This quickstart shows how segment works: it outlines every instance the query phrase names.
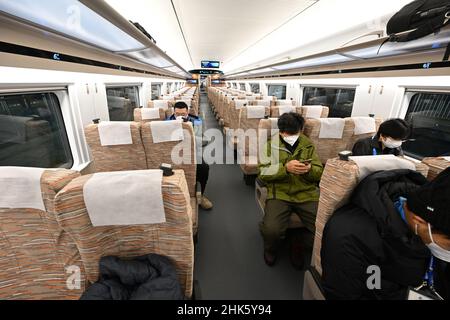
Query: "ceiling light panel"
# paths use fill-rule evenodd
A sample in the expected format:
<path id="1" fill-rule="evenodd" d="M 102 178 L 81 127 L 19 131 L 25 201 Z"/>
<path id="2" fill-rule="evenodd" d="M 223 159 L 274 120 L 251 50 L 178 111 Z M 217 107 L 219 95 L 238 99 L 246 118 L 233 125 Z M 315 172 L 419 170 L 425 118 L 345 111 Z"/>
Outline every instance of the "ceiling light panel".
<path id="1" fill-rule="evenodd" d="M 69 37 L 113 52 L 120 51 L 138 50 L 144 48 L 144 45 L 96 13 L 78 1 L 76 0 L 60 0 L 56 1 L 52 0 L 2 0 L 0 3 L 0 10 L 10 15 L 53 31 L 64 34 Z"/>

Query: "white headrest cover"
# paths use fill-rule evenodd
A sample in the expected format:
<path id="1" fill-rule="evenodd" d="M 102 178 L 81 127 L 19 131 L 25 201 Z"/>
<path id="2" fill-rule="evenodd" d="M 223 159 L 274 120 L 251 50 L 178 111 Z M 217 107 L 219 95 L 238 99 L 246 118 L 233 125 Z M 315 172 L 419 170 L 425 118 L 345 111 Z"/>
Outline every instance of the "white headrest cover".
<path id="1" fill-rule="evenodd" d="M 322 118 L 318 120 L 320 120 L 321 124 L 319 139 L 342 139 L 345 125 L 345 119 L 333 118 Z"/>
<path id="2" fill-rule="evenodd" d="M 101 173 L 94 174 L 85 184 L 83 189 L 84 201 L 93 227 L 102 226 L 135 225 L 166 223 L 161 186 L 162 184 L 162 170 L 140 170 L 138 171 L 128 171 Z"/>
<path id="3" fill-rule="evenodd" d="M 369 156 L 349 157 L 350 160 L 355 162 L 358 166 L 359 170 L 359 177 L 360 181 L 372 173 L 379 171 L 402 169 L 416 170 L 414 163 L 405 159 L 400 158 L 393 155 L 381 155 L 379 156 Z"/>
<path id="4" fill-rule="evenodd" d="M 266 111 L 266 107 L 262 106 L 247 106 L 247 118 L 250 119 L 262 119 L 265 117 Z"/>
<path id="5" fill-rule="evenodd" d="M 151 127 L 153 142 L 155 143 L 159 143 L 176 141 L 180 141 L 184 140 L 184 137 L 182 125 L 182 121 L 175 120 L 173 121 L 156 121 L 149 123 Z"/>
<path id="6" fill-rule="evenodd" d="M 248 105 L 248 101 L 246 100 L 237 100 L 235 99 L 234 101 L 236 109 L 238 110 L 241 109 L 244 105 Z"/>
<path id="7" fill-rule="evenodd" d="M 45 208 L 42 196 L 41 185 L 41 178 L 45 169 L 37 168 L 13 167 L 0 167 L 0 185 L 2 189 L 0 193 L 0 208 L 30 208 L 45 211 Z"/>
<path id="8" fill-rule="evenodd" d="M 142 120 L 149 120 L 160 119 L 160 109 L 154 108 L 141 108 L 140 110 L 142 118 Z"/>
<path id="9" fill-rule="evenodd" d="M 153 102 L 154 108 L 158 108 L 160 109 L 167 110 L 168 108 L 168 101 L 166 100 L 154 100 Z"/>
<path id="10" fill-rule="evenodd" d="M 114 122 L 99 122 L 98 128 L 101 144 L 103 146 L 128 145 L 132 144 L 131 126 L 131 122 L 112 121 Z"/>
<path id="11" fill-rule="evenodd" d="M 368 117 L 353 117 L 352 119 L 354 122 L 355 127 L 354 131 L 354 135 L 359 135 L 371 133 L 375 133 L 376 131 L 376 121 L 374 118 Z"/>
<path id="12" fill-rule="evenodd" d="M 281 105 L 277 107 L 279 108 L 279 114 L 280 116 L 286 113 L 294 112 L 295 114 L 296 110 L 296 107 L 291 105 Z"/>
<path id="13" fill-rule="evenodd" d="M 304 109 L 305 107 L 306 113 L 305 117 L 308 118 L 320 119 L 322 115 L 323 110 L 323 106 L 303 106 Z"/>

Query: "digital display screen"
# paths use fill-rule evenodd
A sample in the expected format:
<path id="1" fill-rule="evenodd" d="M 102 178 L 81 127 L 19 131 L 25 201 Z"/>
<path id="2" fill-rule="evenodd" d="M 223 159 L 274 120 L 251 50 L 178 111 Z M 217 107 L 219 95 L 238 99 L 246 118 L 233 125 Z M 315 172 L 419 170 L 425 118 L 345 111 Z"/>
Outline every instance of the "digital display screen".
<path id="1" fill-rule="evenodd" d="M 212 84 L 220 84 L 221 82 L 221 80 L 212 80 Z"/>
<path id="2" fill-rule="evenodd" d="M 194 79 L 186 81 L 191 84 L 196 84 L 199 82 L 197 80 Z"/>
<path id="3" fill-rule="evenodd" d="M 218 68 L 216 69 L 220 68 L 220 62 L 218 61 L 202 61 L 201 63 L 201 67 L 204 68 Z"/>

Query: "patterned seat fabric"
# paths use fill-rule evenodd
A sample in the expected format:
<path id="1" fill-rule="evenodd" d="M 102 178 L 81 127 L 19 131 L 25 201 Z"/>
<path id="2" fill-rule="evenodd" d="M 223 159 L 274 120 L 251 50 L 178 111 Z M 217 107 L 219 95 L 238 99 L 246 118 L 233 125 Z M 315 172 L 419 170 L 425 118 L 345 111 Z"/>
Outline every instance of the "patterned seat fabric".
<path id="1" fill-rule="evenodd" d="M 304 132 L 305 135 L 310 138 L 310 139 L 316 147 L 316 151 L 323 164 L 325 164 L 329 158 L 330 159 L 334 158 L 342 151 L 346 150 L 349 143 L 354 132 L 354 126 L 351 118 L 346 118 L 342 138 L 336 139 L 320 138 L 321 124 L 320 119 L 307 119 L 305 123 Z"/>
<path id="2" fill-rule="evenodd" d="M 102 146 L 100 140 L 100 136 L 97 124 L 88 125 L 85 129 L 85 137 L 91 151 L 94 164 L 94 168 L 95 172 L 127 171 L 128 170 L 143 170 L 147 169 L 146 158 L 141 136 L 141 125 L 136 122 L 130 124 L 131 126 L 132 144 L 128 145 L 106 146 Z"/>
<path id="3" fill-rule="evenodd" d="M 449 157 L 438 157 L 432 158 L 428 157 L 430 158 L 425 158 L 421 161 L 429 167 L 428 180 L 433 180 L 443 171 L 447 168 L 450 167 L 450 162 Z"/>
<path id="4" fill-rule="evenodd" d="M 316 229 L 313 253 L 312 260 L 312 264 L 319 273 L 322 273 L 320 253 L 322 245 L 322 237 L 324 228 L 331 215 L 338 209 L 347 203 L 353 191 L 359 183 L 359 169 L 357 164 L 352 161 L 343 161 L 336 158 L 328 160 L 320 184 L 320 197 L 318 211 L 316 221 Z M 426 177 L 428 173 L 428 167 L 420 162 L 415 162 L 416 170 Z"/>
<path id="5" fill-rule="evenodd" d="M 329 112 L 329 107 L 325 106 L 323 106 L 322 113 L 320 117 L 323 118 L 328 118 Z M 301 112 L 300 113 L 305 119 L 307 118 L 308 106 L 303 106 L 301 107 L 300 108 Z"/>
<path id="6" fill-rule="evenodd" d="M 176 171 L 172 177 L 163 177 L 162 190 L 166 223 L 149 225 L 119 226 L 93 227 L 85 206 L 83 191 L 84 186 L 93 175 L 83 176 L 74 180 L 58 193 L 55 203 L 57 214 L 57 220 L 64 230 L 74 239 L 77 244 L 85 270 L 88 283 L 95 283 L 98 279 L 100 258 L 106 256 L 116 256 L 122 258 L 131 258 L 152 253 L 163 255 L 168 257 L 174 262 L 181 285 L 185 292 L 186 297 L 190 298 L 192 294 L 194 252 L 192 228 L 192 212 L 186 180 L 182 171 Z"/>
<path id="7" fill-rule="evenodd" d="M 79 253 L 74 241 L 58 224 L 54 208 L 54 200 L 56 193 L 73 179 L 80 176 L 78 172 L 62 169 L 44 171 L 41 178 L 41 191 L 46 211 L 34 209 L 12 209 L 0 208 L 0 299 L 41 300 L 61 300 L 78 299 L 84 290 L 85 284 L 83 267 Z M 66 283 L 71 282 L 71 267 L 80 271 L 80 288 L 71 290 Z"/>
<path id="8" fill-rule="evenodd" d="M 239 122 L 239 129 L 244 130 L 239 133 L 238 131 L 237 138 L 238 155 L 240 158 L 240 165 L 243 172 L 247 175 L 254 175 L 258 174 L 258 130 L 260 121 L 266 117 L 270 116 L 270 107 L 265 107 L 265 113 L 264 117 L 260 118 L 248 119 L 248 109 L 253 107 L 244 107 L 240 109 Z M 248 138 L 250 137 L 254 137 L 256 139 Z M 241 135 L 245 133 L 245 137 Z"/>

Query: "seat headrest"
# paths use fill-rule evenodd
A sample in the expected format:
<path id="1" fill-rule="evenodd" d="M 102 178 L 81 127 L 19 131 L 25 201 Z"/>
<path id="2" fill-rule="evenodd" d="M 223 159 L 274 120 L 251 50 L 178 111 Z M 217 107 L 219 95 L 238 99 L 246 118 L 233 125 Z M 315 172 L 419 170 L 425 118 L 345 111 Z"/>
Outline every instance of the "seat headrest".
<path id="1" fill-rule="evenodd" d="M 168 100 L 154 100 L 153 103 L 153 107 L 155 108 L 167 110 L 169 105 L 168 104 Z"/>
<path id="2" fill-rule="evenodd" d="M 353 120 L 355 127 L 354 131 L 354 135 L 361 135 L 371 133 L 376 133 L 377 129 L 376 128 L 376 122 L 375 118 L 369 117 L 352 117 L 351 119 Z"/>
<path id="3" fill-rule="evenodd" d="M 112 121 L 110 122 L 100 122 L 98 125 L 98 130 L 100 138 L 101 145 L 104 146 L 129 145 L 133 144 L 131 130 L 131 122 Z"/>
<path id="4" fill-rule="evenodd" d="M 319 139 L 342 139 L 344 131 L 345 123 L 345 119 L 335 118 L 321 118 L 319 120 L 321 124 Z"/>
<path id="5" fill-rule="evenodd" d="M 92 224 L 94 227 L 103 226 L 107 226 L 157 224 L 166 222 L 162 193 L 162 179 L 163 175 L 162 170 L 140 170 L 138 171 L 124 171 L 116 172 L 96 173 L 87 181 L 83 187 L 84 202 Z"/>
<path id="6" fill-rule="evenodd" d="M 303 107 L 306 111 L 305 117 L 307 118 L 320 119 L 322 116 L 323 110 L 323 106 L 319 105 L 314 106 L 312 105 L 310 106 L 303 106 L 302 109 Z"/>
<path id="7" fill-rule="evenodd" d="M 46 211 L 46 210 L 42 196 L 41 183 L 41 177 L 45 170 L 40 168 L 12 167 L 0 167 L 0 184 L 2 188 L 2 192 L 0 194 L 0 208 L 9 208 L 7 209 L 23 208 L 38 209 L 36 210 Z"/>
<path id="8" fill-rule="evenodd" d="M 291 104 L 292 105 L 281 105 L 277 107 L 279 110 L 279 116 L 284 115 L 282 114 L 293 112 L 295 113 L 296 111 L 296 107 Z"/>
<path id="9" fill-rule="evenodd" d="M 148 124 L 151 128 L 152 136 L 154 143 L 160 143 L 178 141 L 183 141 L 184 139 L 183 129 L 182 125 L 182 121 L 174 120 L 172 121 L 155 121 Z"/>
<path id="10" fill-rule="evenodd" d="M 141 114 L 142 120 L 149 120 L 160 119 L 160 109 L 156 108 L 142 108 L 138 111 L 142 113 Z"/>
<path id="11" fill-rule="evenodd" d="M 248 101 L 246 100 L 234 100 L 235 106 L 236 109 L 238 110 L 247 105 L 248 105 Z"/>
<path id="12" fill-rule="evenodd" d="M 262 106 L 247 106 L 247 119 L 261 119 L 265 118 L 266 112 L 266 107 Z"/>
<path id="13" fill-rule="evenodd" d="M 393 155 L 381 155 L 377 156 L 361 156 L 349 157 L 350 160 L 356 163 L 359 169 L 359 179 L 360 181 L 372 173 L 379 171 L 392 170 L 401 169 L 416 170 L 416 167 L 413 162 Z"/>

